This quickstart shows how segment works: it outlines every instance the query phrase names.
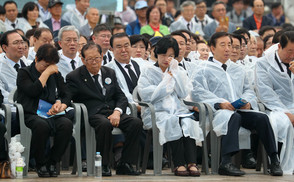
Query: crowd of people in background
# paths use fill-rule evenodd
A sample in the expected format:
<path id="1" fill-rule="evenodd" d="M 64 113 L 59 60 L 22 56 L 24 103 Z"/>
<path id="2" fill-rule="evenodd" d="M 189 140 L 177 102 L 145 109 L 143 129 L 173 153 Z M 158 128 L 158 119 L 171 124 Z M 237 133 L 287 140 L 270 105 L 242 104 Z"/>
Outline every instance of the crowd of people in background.
<path id="1" fill-rule="evenodd" d="M 245 172 L 233 164 L 231 157 L 242 149 L 242 167 L 252 169 L 256 167 L 257 148 L 260 140 L 263 144 L 269 159 L 269 173 L 274 176 L 294 173 L 294 62 L 294 21 L 292 16 L 294 3 L 290 0 L 265 4 L 265 0 L 217 0 L 209 6 L 205 0 L 184 0 L 177 8 L 175 0 L 123 0 L 123 10 L 112 15 L 101 14 L 99 9 L 90 6 L 90 0 L 74 0 L 75 4 L 65 6 L 61 0 L 40 0 L 25 3 L 24 7 L 18 7 L 17 1 L 7 0 L 0 7 L 0 103 L 9 104 L 8 98 L 11 91 L 17 88 L 17 102 L 23 105 L 25 124 L 32 132 L 30 167 L 35 169 L 39 177 L 54 177 L 59 176 L 56 167 L 71 140 L 74 114 L 71 102 L 84 103 L 88 111 L 90 126 L 95 129 L 96 149 L 102 156 L 102 176 L 112 176 L 111 154 L 114 150 L 116 175 L 138 175 L 142 174 L 132 166 L 137 164 L 139 151 L 145 140 L 147 133 L 152 127 L 151 110 L 138 104 L 133 98 L 133 94 L 136 89 L 141 100 L 154 105 L 160 145 L 170 146 L 175 176 L 200 176 L 199 144 L 207 137 L 203 133 L 215 132 L 221 139 L 221 159 L 218 171 L 219 175 L 242 176 Z M 186 106 L 184 100 L 207 103 L 215 113 L 211 123 L 207 123 L 206 132 L 202 130 L 199 124 L 199 108 Z M 8 160 L 4 136 L 6 131 L 3 111 L 0 110 L 1 117 L 0 128 L 0 161 Z M 41 100 L 53 104 L 47 115 L 54 116 L 49 119 L 40 116 L 36 113 Z M 17 110 L 13 110 L 11 120 L 11 137 L 21 133 Z M 128 103 L 137 105 L 138 118 L 131 116 Z M 87 170 L 84 140 L 82 140 L 82 148 L 83 171 Z M 120 128 L 124 134 L 112 136 L 113 128 Z M 55 138 L 51 148 L 46 147 L 50 135 Z M 267 110 L 260 112 L 258 104 L 263 104 Z M 152 165 L 152 150 L 149 156 Z"/>

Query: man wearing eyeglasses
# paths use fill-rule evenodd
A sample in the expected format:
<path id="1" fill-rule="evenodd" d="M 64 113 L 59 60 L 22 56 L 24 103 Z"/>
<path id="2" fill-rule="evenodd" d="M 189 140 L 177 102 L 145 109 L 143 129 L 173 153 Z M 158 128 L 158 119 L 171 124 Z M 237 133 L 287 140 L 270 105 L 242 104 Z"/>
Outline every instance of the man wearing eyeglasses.
<path id="1" fill-rule="evenodd" d="M 126 110 L 128 101 L 125 95 L 119 86 L 116 75 L 113 69 L 107 67 L 101 66 L 103 58 L 102 50 L 100 46 L 91 42 L 84 46 L 81 52 L 83 65 L 67 75 L 66 80 L 68 87 L 71 92 L 72 100 L 79 103 L 84 103 L 87 108 L 89 116 L 89 124 L 95 129 L 96 141 L 96 148 L 102 155 L 102 176 L 111 176 L 112 174 L 110 167 L 110 155 L 112 148 L 112 131 L 114 127 L 121 129 L 125 135 L 125 141 L 119 166 L 117 168 L 116 174 L 123 175 L 137 175 L 141 174 L 133 169 L 132 164 L 136 164 L 138 158 L 139 144 L 139 140 L 142 128 L 142 122 L 140 119 L 132 117 L 126 114 Z M 123 50 L 128 45 L 121 45 Z"/>
<path id="2" fill-rule="evenodd" d="M 83 65 L 83 64 L 79 56 L 78 49 L 78 43 L 80 35 L 78 29 L 73 26 L 65 26 L 60 29 L 58 36 L 58 42 L 60 46 L 63 49 L 59 50 L 60 60 L 58 64 L 57 64 L 59 72 L 61 73 L 64 78 L 65 78 L 68 73 Z"/>
<path id="3" fill-rule="evenodd" d="M 92 38 L 93 42 L 99 45 L 102 49 L 103 56 L 102 65 L 104 65 L 108 63 L 113 60 L 113 55 L 111 51 L 110 50 L 110 39 L 112 35 L 111 30 L 109 26 L 105 24 L 99 24 L 94 28 Z"/>
<path id="4" fill-rule="evenodd" d="M 206 25 L 204 29 L 205 39 L 209 40 L 212 35 L 216 32 L 226 32 L 231 33 L 236 30 L 236 26 L 227 19 L 225 19 L 229 17 L 226 17 L 226 6 L 224 2 L 220 1 L 217 1 L 212 4 L 212 16 L 214 17 L 214 21 Z"/>
<path id="5" fill-rule="evenodd" d="M 207 8 L 206 1 L 204 0 L 197 0 L 195 4 L 196 4 L 195 17 L 194 17 L 196 24 L 200 25 L 203 32 L 205 26 L 213 21 L 213 19 L 208 16 L 210 15 L 207 15 Z"/>
<path id="6" fill-rule="evenodd" d="M 36 55 L 36 53 L 40 46 L 44 45 L 45 44 L 50 44 L 54 42 L 52 42 L 53 36 L 53 35 L 50 29 L 46 28 L 37 28 L 33 36 L 33 38 L 34 46 L 29 48 L 28 60 L 34 60 Z"/>
<path id="7" fill-rule="evenodd" d="M 3 56 L 1 56 L 0 61 L 0 88 L 2 93 L 4 97 L 4 103 L 8 104 L 8 98 L 9 94 L 16 86 L 16 82 L 18 70 L 23 67 L 26 67 L 30 63 L 24 59 L 20 59 L 23 57 L 24 51 L 24 41 L 20 35 L 15 30 L 11 30 L 4 33 L 1 38 L 0 43 L 2 48 L 4 52 Z M 12 136 L 19 134 L 19 122 L 17 118 L 16 117 L 16 113 L 14 110 L 12 117 L 12 128 L 11 126 L 12 131 L 11 132 Z"/>

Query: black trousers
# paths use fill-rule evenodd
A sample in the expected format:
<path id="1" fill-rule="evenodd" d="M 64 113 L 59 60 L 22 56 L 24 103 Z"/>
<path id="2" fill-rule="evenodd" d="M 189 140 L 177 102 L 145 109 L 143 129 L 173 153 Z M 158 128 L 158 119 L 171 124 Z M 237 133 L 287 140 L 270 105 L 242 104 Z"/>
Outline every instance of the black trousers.
<path id="1" fill-rule="evenodd" d="M 49 138 L 52 133 L 52 127 L 48 123 L 47 119 L 42 118 L 36 115 L 25 115 L 25 123 L 27 127 L 29 127 L 32 131 L 31 147 L 32 151 L 31 152 L 33 157 L 35 157 L 36 163 L 36 167 L 38 168 L 48 163 L 55 164 L 59 162 L 69 143 L 71 138 L 72 134 L 73 125 L 71 120 L 64 116 L 56 116 L 50 119 L 55 124 L 54 140 L 52 148 L 50 150 L 49 154 L 45 155 L 46 145 Z"/>
<path id="2" fill-rule="evenodd" d="M 6 127 L 5 126 L 1 121 L 1 114 L 0 117 L 0 161 L 7 160 L 7 154 L 5 140 L 4 135 L 6 131 Z"/>
<path id="3" fill-rule="evenodd" d="M 137 162 L 139 152 L 139 148 L 140 136 L 142 131 L 142 127 L 143 123 L 139 118 L 135 118 L 130 116 L 126 114 L 122 114 L 120 118 L 120 122 L 118 128 L 121 129 L 125 136 L 125 140 L 122 152 L 121 162 L 127 162 L 132 164 L 136 164 Z M 91 126 L 95 129 L 96 143 L 96 151 L 100 152 L 102 156 L 102 165 L 110 165 L 110 155 L 112 144 L 112 131 L 113 127 L 110 122 L 107 118 L 111 113 L 106 114 L 108 115 L 96 114 L 89 118 L 89 122 Z"/>
<path id="4" fill-rule="evenodd" d="M 262 142 L 263 143 L 268 155 L 271 155 L 277 153 L 276 143 L 271 125 L 268 117 L 266 114 L 253 112 L 244 112 L 236 111 L 231 117 L 228 124 L 228 130 L 227 135 L 222 136 L 222 138 L 221 145 L 222 143 L 221 155 L 232 154 L 232 155 L 239 151 L 239 140 L 238 133 L 239 129 L 241 126 L 249 130 L 254 130 L 256 131 L 259 138 Z"/>
<path id="5" fill-rule="evenodd" d="M 181 137 L 180 139 L 173 141 L 167 142 L 168 145 L 170 145 L 172 152 L 172 158 L 173 162 L 176 167 L 181 166 L 192 163 L 196 163 L 197 159 L 197 154 L 196 156 L 197 148 L 196 143 L 194 139 L 192 139 L 189 137 Z"/>

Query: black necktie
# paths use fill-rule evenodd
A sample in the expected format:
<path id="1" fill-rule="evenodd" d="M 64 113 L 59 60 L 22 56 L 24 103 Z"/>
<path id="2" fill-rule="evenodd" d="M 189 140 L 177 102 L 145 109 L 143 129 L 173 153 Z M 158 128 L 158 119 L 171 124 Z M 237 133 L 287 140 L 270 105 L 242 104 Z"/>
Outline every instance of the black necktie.
<path id="1" fill-rule="evenodd" d="M 132 71 L 131 66 L 132 65 L 128 64 L 125 66 L 128 70 L 128 72 L 131 79 L 134 87 L 138 86 L 137 85 L 138 78 L 137 77 L 133 70 Z"/>
<path id="2" fill-rule="evenodd" d="M 287 68 L 287 72 L 290 78 L 291 78 L 291 70 L 288 68 L 290 67 L 289 63 L 283 63 Z"/>
<path id="3" fill-rule="evenodd" d="M 190 23 L 187 24 L 187 28 L 190 32 Z"/>
<path id="4" fill-rule="evenodd" d="M 108 53 L 108 57 L 109 63 L 112 59 L 112 57 L 109 51 Z"/>
<path id="5" fill-rule="evenodd" d="M 227 66 L 226 64 L 222 64 L 222 67 L 226 72 Z"/>
<path id="6" fill-rule="evenodd" d="M 13 23 L 11 25 L 14 29 L 16 25 L 17 24 Z"/>
<path id="7" fill-rule="evenodd" d="M 75 64 L 75 60 L 72 60 L 71 63 L 72 69 L 75 70 L 76 68 Z"/>
<path id="8" fill-rule="evenodd" d="M 103 57 L 104 62 L 103 64 L 104 66 L 107 62 L 107 56 L 105 54 Z"/>
<path id="9" fill-rule="evenodd" d="M 185 70 L 185 68 L 184 64 L 180 63 L 178 65 L 184 68 Z"/>
<path id="10" fill-rule="evenodd" d="M 19 64 L 15 64 L 14 67 L 17 72 L 19 71 L 20 65 Z"/>
<path id="11" fill-rule="evenodd" d="M 102 93 L 102 88 L 98 80 L 99 74 L 95 75 L 93 75 L 94 81 L 95 79 L 95 84 L 100 92 Z"/>
<path id="12" fill-rule="evenodd" d="M 201 23 L 202 30 L 204 30 L 204 20 L 200 21 Z"/>

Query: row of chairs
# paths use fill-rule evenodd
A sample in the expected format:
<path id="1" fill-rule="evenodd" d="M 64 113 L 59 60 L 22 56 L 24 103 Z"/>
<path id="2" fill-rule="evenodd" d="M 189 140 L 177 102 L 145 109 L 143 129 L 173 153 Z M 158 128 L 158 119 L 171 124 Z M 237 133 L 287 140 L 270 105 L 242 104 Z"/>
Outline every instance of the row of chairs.
<path id="1" fill-rule="evenodd" d="M 75 163 L 78 172 L 78 176 L 82 176 L 81 142 L 80 132 L 82 119 L 85 123 L 86 143 L 87 167 L 87 176 L 94 176 L 94 158 L 96 151 L 96 147 L 95 130 L 89 125 L 87 107 L 81 103 L 71 103 L 75 111 L 74 118 L 73 134 L 72 135 L 75 140 L 75 146 L 76 152 L 75 159 Z M 203 156 L 202 157 L 202 171 L 206 174 L 210 174 L 209 170 L 208 159 L 209 152 L 208 151 L 208 140 L 210 137 L 211 161 L 211 174 L 217 174 L 217 172 L 220 160 L 220 143 L 221 137 L 216 136 L 212 129 L 213 111 L 209 105 L 204 103 L 199 103 L 184 101 L 187 106 L 194 106 L 199 108 L 199 123 L 204 135 L 204 140 L 202 143 Z M 153 171 L 154 175 L 162 175 L 162 166 L 163 146 L 159 144 L 159 131 L 156 125 L 156 117 L 154 107 L 151 103 L 142 102 L 136 86 L 133 92 L 133 98 L 135 102 L 144 107 L 149 107 L 151 111 L 152 128 L 148 132 L 144 149 L 142 168 L 142 173 L 146 172 L 147 163 L 152 139 L 153 137 L 153 160 L 154 164 Z M 30 152 L 31 134 L 32 136 L 31 130 L 26 127 L 24 120 L 24 113 L 21 104 L 16 102 L 17 93 L 17 89 L 14 89 L 9 96 L 8 101 L 16 107 L 18 114 L 20 123 L 21 141 L 25 148 L 25 150 L 22 155 L 25 157 L 26 166 L 24 168 L 24 176 L 27 176 Z M 11 134 L 11 108 L 9 104 L 2 104 L 2 107 L 5 112 L 5 123 L 7 130 L 5 137 L 8 142 L 10 142 Z M 262 161 L 265 175 L 267 172 L 267 160 L 266 153 L 262 145 L 261 146 Z M 137 109 L 135 104 L 128 104 L 132 116 L 137 117 Z M 123 134 L 121 130 L 115 127 L 112 132 L 113 135 Z M 206 131 L 206 127 L 210 127 L 210 136 Z M 75 166 L 73 169 L 73 174 L 77 173 Z M 260 164 L 256 170 L 260 169 Z M 262 104 L 259 106 L 262 108 Z M 139 161 L 137 167 L 139 166 Z"/>

